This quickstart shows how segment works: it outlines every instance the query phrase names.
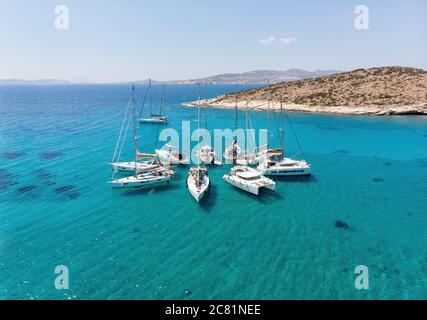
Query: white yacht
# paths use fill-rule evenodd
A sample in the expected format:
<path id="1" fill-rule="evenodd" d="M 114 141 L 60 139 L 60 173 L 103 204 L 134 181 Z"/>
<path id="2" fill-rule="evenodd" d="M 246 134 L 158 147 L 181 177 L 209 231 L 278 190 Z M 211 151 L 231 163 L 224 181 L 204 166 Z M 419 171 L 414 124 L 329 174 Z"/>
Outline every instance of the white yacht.
<path id="1" fill-rule="evenodd" d="M 257 165 L 257 158 L 255 153 L 248 151 L 249 134 L 250 122 L 249 113 L 248 102 L 246 102 L 246 133 L 245 146 L 245 150 L 243 150 L 238 143 L 236 136 L 232 143 L 229 147 L 225 149 L 224 158 L 229 162 L 235 164 L 244 166 L 253 165 Z M 235 131 L 237 130 L 237 97 L 236 100 Z"/>
<path id="2" fill-rule="evenodd" d="M 161 163 L 157 160 L 156 155 L 149 154 L 145 155 L 147 156 L 148 160 L 144 160 L 124 162 L 114 162 L 109 164 L 112 166 L 113 171 L 118 172 L 134 172 L 136 171 L 140 173 L 148 172 L 161 166 Z"/>
<path id="3" fill-rule="evenodd" d="M 201 159 L 200 158 L 200 150 L 198 150 L 197 159 L 198 164 L 197 167 L 193 167 L 189 170 L 186 182 L 186 185 L 190 193 L 197 202 L 199 203 L 201 199 L 205 196 L 210 187 L 210 179 L 208 175 L 208 171 L 207 167 L 201 167 L 200 164 Z M 198 133 L 200 133 L 200 83 L 198 86 Z M 199 138 L 199 144 L 200 142 L 200 134 L 198 134 Z"/>
<path id="4" fill-rule="evenodd" d="M 151 79 L 149 79 L 149 83 L 147 89 L 142 105 L 140 113 L 140 116 L 139 123 L 165 124 L 168 122 L 168 118 L 166 115 L 162 114 L 162 111 L 164 107 L 165 95 L 165 87 L 163 86 L 161 102 L 160 107 L 160 113 L 158 114 L 153 113 L 152 108 L 152 99 L 151 90 L 152 84 Z M 149 112 L 150 110 L 148 117 L 142 118 L 141 117 L 142 112 L 147 98 L 147 95 L 149 95 Z"/>
<path id="5" fill-rule="evenodd" d="M 151 114 L 149 118 L 141 118 L 139 119 L 139 123 L 147 123 L 160 124 L 164 124 L 168 122 L 168 120 L 167 116 L 152 114 Z"/>
<path id="6" fill-rule="evenodd" d="M 244 152 L 240 154 L 235 161 L 236 164 L 239 165 L 248 166 L 252 166 L 258 164 L 258 159 L 254 153 L 250 153 Z"/>
<path id="7" fill-rule="evenodd" d="M 203 164 L 209 165 L 213 165 L 222 166 L 222 162 L 218 160 L 216 160 L 216 155 L 215 151 L 211 146 L 207 145 L 205 145 L 198 150 L 198 157 Z"/>
<path id="8" fill-rule="evenodd" d="M 176 173 L 171 169 L 165 169 L 159 168 L 143 173 L 137 174 L 133 176 L 126 177 L 114 180 L 110 182 L 113 188 L 138 188 L 145 187 L 156 186 L 169 183 Z"/>
<path id="9" fill-rule="evenodd" d="M 283 157 L 283 149 L 279 148 L 277 149 L 270 149 L 261 156 L 261 160 L 257 168 L 263 175 L 270 176 L 298 176 L 311 175 L 311 168 L 309 164 L 304 160 L 295 160 Z"/>
<path id="10" fill-rule="evenodd" d="M 231 169 L 230 173 L 224 175 L 223 179 L 230 184 L 240 189 L 255 195 L 259 195 L 260 188 L 268 189 L 274 191 L 275 189 L 275 182 L 268 178 L 263 176 L 261 173 L 254 169 L 247 166 L 236 166 Z"/>
<path id="11" fill-rule="evenodd" d="M 135 174 L 132 176 L 118 179 L 114 179 L 114 175 L 117 171 L 114 171 L 111 183 L 113 188 L 134 188 L 158 185 L 171 182 L 170 181 L 174 176 L 175 172 L 171 169 L 164 168 L 163 166 L 159 166 L 150 170 L 145 172 L 146 168 L 142 168 L 143 173 L 138 170 L 138 159 L 148 158 L 151 155 L 140 153 L 138 152 L 136 134 L 136 124 L 135 101 L 135 90 L 133 85 L 132 88 L 132 94 L 131 98 L 132 108 L 132 113 L 131 118 L 133 125 L 133 137 L 134 157 L 134 161 L 127 164 L 131 163 L 135 166 L 133 170 Z M 121 137 L 118 142 L 113 158 L 115 158 Z M 124 168 L 130 169 L 127 165 Z M 118 162 L 113 162 L 117 164 Z M 123 124 L 122 129 L 123 131 Z"/>
<path id="12" fill-rule="evenodd" d="M 241 152 L 241 149 L 238 143 L 237 144 L 237 139 L 234 139 L 230 146 L 225 149 L 224 154 L 224 159 L 230 163 L 234 163 L 236 159 L 240 156 Z"/>
<path id="13" fill-rule="evenodd" d="M 210 185 L 210 179 L 208 175 L 208 171 L 206 167 L 202 167 L 198 166 L 199 167 L 194 167 L 190 168 L 188 175 L 186 184 L 188 189 L 195 200 L 199 203 L 209 189 Z"/>
<path id="14" fill-rule="evenodd" d="M 269 149 L 268 146 L 263 146 L 262 151 L 260 147 L 258 155 L 259 164 L 257 168 L 263 175 L 270 176 L 304 176 L 311 175 L 311 166 L 304 160 L 296 160 L 285 157 L 284 152 L 285 139 L 284 132 L 283 116 L 282 99 L 280 102 L 280 108 L 281 136 L 280 138 L 281 144 L 280 148 Z M 300 152 L 304 158 L 304 152 L 297 138 L 290 119 L 287 117 L 291 128 L 299 146 Z"/>
<path id="15" fill-rule="evenodd" d="M 188 165 L 190 162 L 189 158 L 184 154 L 177 148 L 171 145 L 167 144 L 161 149 L 155 150 L 156 154 L 160 161 L 161 162 L 165 164 L 180 165 Z"/>

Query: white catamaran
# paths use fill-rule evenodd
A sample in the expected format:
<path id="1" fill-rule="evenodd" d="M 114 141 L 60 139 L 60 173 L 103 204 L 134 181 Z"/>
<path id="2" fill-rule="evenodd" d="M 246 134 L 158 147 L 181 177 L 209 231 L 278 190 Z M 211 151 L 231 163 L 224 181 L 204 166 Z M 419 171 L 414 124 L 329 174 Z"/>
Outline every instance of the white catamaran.
<path id="1" fill-rule="evenodd" d="M 309 164 L 304 160 L 294 160 L 290 158 L 285 158 L 284 153 L 284 133 L 283 116 L 282 99 L 280 105 L 281 133 L 281 148 L 270 149 L 266 148 L 260 152 L 259 157 L 260 161 L 257 168 L 263 175 L 270 176 L 300 176 L 311 175 L 311 168 Z M 300 152 L 304 155 L 301 147 L 296 136 L 289 118 L 288 119 L 295 137 L 297 141 L 300 148 Z"/>
<path id="2" fill-rule="evenodd" d="M 261 188 L 268 189 L 274 191 L 275 189 L 275 182 L 268 178 L 263 176 L 260 172 L 255 169 L 251 168 L 247 166 L 236 166 L 231 169 L 230 173 L 224 175 L 223 179 L 230 184 L 240 189 L 248 192 L 255 195 L 259 195 L 259 192 Z"/>
<path id="3" fill-rule="evenodd" d="M 171 145 L 167 144 L 161 149 L 155 150 L 156 154 L 159 159 L 161 163 L 165 164 L 180 165 L 188 165 L 190 162 L 189 158 L 177 148 Z"/>
<path id="4" fill-rule="evenodd" d="M 134 188 L 152 186 L 168 183 L 174 176 L 175 172 L 171 169 L 166 168 L 162 166 L 146 171 L 142 173 L 138 170 L 137 159 L 146 157 L 147 155 L 138 152 L 137 144 L 136 131 L 136 122 L 135 103 L 135 99 L 134 86 L 132 86 L 132 95 L 131 99 L 132 109 L 132 114 L 131 116 L 133 124 L 133 135 L 134 157 L 134 169 L 135 175 L 118 179 L 114 179 L 114 173 L 113 178 L 110 183 L 113 188 Z"/>
<path id="5" fill-rule="evenodd" d="M 208 168 L 200 166 L 200 158 L 201 157 L 197 156 L 198 166 L 190 168 L 187 178 L 186 184 L 189 191 L 193 197 L 199 203 L 205 195 L 209 189 L 210 185 L 210 179 L 208 175 Z M 198 103 L 198 129 L 200 132 L 200 86 L 199 84 Z M 198 135 L 199 139 L 200 141 L 200 135 Z"/>
<path id="6" fill-rule="evenodd" d="M 165 99 L 165 87 L 163 86 L 162 92 L 162 96 L 160 106 L 160 110 L 159 114 L 157 114 L 153 113 L 152 108 L 152 95 L 151 93 L 152 83 L 151 79 L 149 79 L 149 83 L 143 101 L 140 113 L 140 117 L 139 122 L 142 123 L 163 124 L 168 122 L 168 117 L 161 113 L 164 107 Z M 148 94 L 149 100 L 149 109 L 150 113 L 149 117 L 145 118 L 141 118 L 142 113 L 146 100 Z"/>

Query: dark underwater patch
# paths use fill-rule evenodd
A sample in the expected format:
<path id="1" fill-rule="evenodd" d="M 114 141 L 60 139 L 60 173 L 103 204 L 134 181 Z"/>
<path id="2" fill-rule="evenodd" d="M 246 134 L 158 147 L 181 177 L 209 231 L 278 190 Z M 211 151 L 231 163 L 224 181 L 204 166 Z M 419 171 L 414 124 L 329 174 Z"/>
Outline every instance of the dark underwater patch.
<path id="1" fill-rule="evenodd" d="M 0 181 L 0 190 L 3 190 L 7 188 L 15 185 L 19 183 L 15 181 Z"/>
<path id="2" fill-rule="evenodd" d="M 42 181 L 44 185 L 52 185 L 56 183 L 53 179 L 56 175 L 43 169 L 38 169 L 34 171 L 34 172 L 37 179 Z"/>
<path id="3" fill-rule="evenodd" d="M 76 191 L 71 192 L 67 193 L 67 197 L 73 200 L 78 199 L 76 198 L 80 197 L 80 193 Z"/>
<path id="4" fill-rule="evenodd" d="M 67 186 L 63 186 L 55 189 L 55 191 L 59 193 L 63 193 L 71 191 L 75 189 L 76 187 L 77 186 L 69 185 Z"/>
<path id="5" fill-rule="evenodd" d="M 25 155 L 25 153 L 20 151 L 6 151 L 1 154 L 4 159 L 9 160 L 15 160 L 21 158 Z"/>
<path id="6" fill-rule="evenodd" d="M 376 183 L 380 183 L 384 182 L 384 179 L 380 178 L 376 177 L 378 178 L 373 178 L 372 181 Z"/>
<path id="7" fill-rule="evenodd" d="M 19 183 L 16 181 L 15 180 L 16 175 L 12 173 L 5 169 L 0 169 L 0 190 L 3 190 L 7 188 L 15 185 Z"/>
<path id="8" fill-rule="evenodd" d="M 55 189 L 56 193 L 64 195 L 67 198 L 73 200 L 77 199 L 81 195 L 77 190 L 76 191 L 77 187 L 73 185 L 66 185 L 68 186 L 63 186 Z"/>
<path id="9" fill-rule="evenodd" d="M 142 230 L 141 229 L 137 227 L 133 229 L 132 232 L 133 233 L 138 233 Z"/>
<path id="10" fill-rule="evenodd" d="M 419 159 L 421 160 L 417 160 L 418 167 L 419 166 L 423 168 L 427 168 L 427 159 Z"/>
<path id="11" fill-rule="evenodd" d="M 16 176 L 8 171 L 9 170 L 4 169 L 0 169 L 0 180 L 7 180 L 11 179 L 15 177 Z"/>
<path id="12" fill-rule="evenodd" d="M 334 154 L 349 154 L 350 152 L 346 150 L 341 149 L 339 150 L 334 151 Z"/>
<path id="13" fill-rule="evenodd" d="M 47 160 L 51 160 L 59 158 L 61 155 L 62 157 L 62 153 L 58 151 L 45 151 L 38 154 L 41 159 Z"/>
<path id="14" fill-rule="evenodd" d="M 22 193 L 26 193 L 37 189 L 38 187 L 34 185 L 28 185 L 30 186 L 26 186 L 18 189 L 18 192 Z"/>
<path id="15" fill-rule="evenodd" d="M 384 166 L 390 166 L 393 164 L 390 162 L 384 162 Z"/>
<path id="16" fill-rule="evenodd" d="M 336 227 L 340 229 L 344 229 L 344 230 L 349 228 L 349 225 L 346 223 L 340 220 L 336 220 L 335 224 L 335 228 Z"/>

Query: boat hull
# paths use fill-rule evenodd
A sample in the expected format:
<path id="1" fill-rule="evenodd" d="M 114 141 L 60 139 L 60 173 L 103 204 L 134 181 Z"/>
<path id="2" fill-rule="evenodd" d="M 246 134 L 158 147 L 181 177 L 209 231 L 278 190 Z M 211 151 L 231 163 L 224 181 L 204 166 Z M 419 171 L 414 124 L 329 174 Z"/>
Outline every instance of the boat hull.
<path id="1" fill-rule="evenodd" d="M 189 191 L 192 196 L 198 203 L 201 201 L 208 191 L 210 186 L 210 181 L 208 176 L 206 179 L 206 184 L 205 184 L 200 187 L 196 187 L 196 185 L 192 182 L 190 177 L 187 177 L 187 187 Z"/>
<path id="2" fill-rule="evenodd" d="M 179 159 L 178 157 L 171 155 L 168 151 L 162 150 L 155 150 L 156 154 L 161 162 L 164 163 L 168 163 L 174 165 L 188 165 L 190 162 L 188 158 L 186 157 L 181 158 L 183 159 Z"/>
<path id="3" fill-rule="evenodd" d="M 258 170 L 265 176 L 307 176 L 311 175 L 311 168 L 299 167 L 288 167 L 290 168 L 284 167 L 276 167 L 272 166 L 274 167 L 266 168 L 258 167 Z"/>
<path id="4" fill-rule="evenodd" d="M 152 119 L 149 118 L 145 119 L 139 119 L 139 123 L 143 123 L 156 124 L 164 124 L 168 123 L 168 120 L 164 119 Z"/>
<path id="5" fill-rule="evenodd" d="M 251 185 L 242 183 L 237 179 L 230 175 L 224 175 L 223 178 L 225 181 L 233 186 L 238 188 L 242 190 L 257 196 L 259 195 L 260 189 L 264 188 L 273 191 L 275 191 L 275 184 L 273 183 L 268 185 L 258 186 Z"/>
<path id="6" fill-rule="evenodd" d="M 116 189 L 129 188 L 143 188 L 157 186 L 165 184 L 167 184 L 171 181 L 171 177 L 159 177 L 159 178 L 147 180 L 141 180 L 125 178 L 115 180 L 109 183 Z"/>
<path id="7" fill-rule="evenodd" d="M 120 172 L 135 172 L 135 162 L 117 162 L 115 163 L 109 163 L 112 167 L 113 171 Z M 136 168 L 138 172 L 143 173 L 155 169 L 159 167 L 159 164 L 149 164 L 141 162 L 137 162 L 136 164 Z"/>

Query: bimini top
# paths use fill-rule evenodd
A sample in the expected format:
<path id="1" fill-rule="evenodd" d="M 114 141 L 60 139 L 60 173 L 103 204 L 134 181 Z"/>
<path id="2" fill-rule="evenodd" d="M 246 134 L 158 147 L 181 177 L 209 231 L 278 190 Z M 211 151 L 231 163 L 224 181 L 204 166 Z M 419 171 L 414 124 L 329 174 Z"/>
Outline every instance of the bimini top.
<path id="1" fill-rule="evenodd" d="M 260 177 L 260 173 L 251 171 L 241 171 L 236 173 L 237 176 L 243 179 L 249 180 L 251 179 L 258 178 Z"/>

